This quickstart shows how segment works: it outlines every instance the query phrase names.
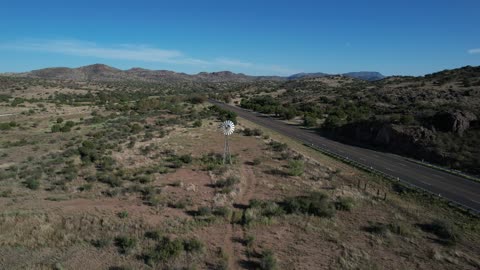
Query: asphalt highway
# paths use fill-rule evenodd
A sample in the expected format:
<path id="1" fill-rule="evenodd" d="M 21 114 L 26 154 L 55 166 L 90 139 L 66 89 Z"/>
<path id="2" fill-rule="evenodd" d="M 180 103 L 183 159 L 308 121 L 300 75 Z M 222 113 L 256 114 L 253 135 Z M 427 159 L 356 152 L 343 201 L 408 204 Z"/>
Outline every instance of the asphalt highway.
<path id="1" fill-rule="evenodd" d="M 323 137 L 313 131 L 294 126 L 264 115 L 241 108 L 216 101 L 210 100 L 211 103 L 223 108 L 237 113 L 238 116 L 275 131 L 308 144 L 322 148 L 336 154 L 377 170 L 394 177 L 404 182 L 417 186 L 438 196 L 441 196 L 453 202 L 461 205 L 480 214 L 480 183 L 465 178 L 432 168 L 421 165 L 411 161 L 401 156 L 345 144 Z"/>

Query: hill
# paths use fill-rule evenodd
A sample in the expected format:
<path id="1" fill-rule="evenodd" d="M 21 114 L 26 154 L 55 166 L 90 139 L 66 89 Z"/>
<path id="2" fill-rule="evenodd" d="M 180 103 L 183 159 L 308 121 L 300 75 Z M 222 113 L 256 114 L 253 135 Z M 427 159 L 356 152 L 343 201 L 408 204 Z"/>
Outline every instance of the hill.
<path id="1" fill-rule="evenodd" d="M 208 72 L 202 72 L 193 75 L 166 70 L 151 70 L 137 67 L 126 70 L 119 69 L 103 64 L 94 64 L 77 68 L 59 67 L 46 68 L 22 73 L 9 73 L 8 76 L 16 76 L 36 78 L 81 81 L 141 81 L 156 82 L 160 81 L 165 82 L 235 82 L 274 81 L 278 81 L 293 80 L 309 78 L 317 78 L 333 76 L 339 76 L 320 72 L 316 73 L 298 73 L 287 77 L 275 76 L 252 76 L 239 73 L 234 73 L 230 71 Z M 377 72 L 350 72 L 343 74 L 338 74 L 346 77 L 370 81 L 380 80 L 386 77 Z"/>

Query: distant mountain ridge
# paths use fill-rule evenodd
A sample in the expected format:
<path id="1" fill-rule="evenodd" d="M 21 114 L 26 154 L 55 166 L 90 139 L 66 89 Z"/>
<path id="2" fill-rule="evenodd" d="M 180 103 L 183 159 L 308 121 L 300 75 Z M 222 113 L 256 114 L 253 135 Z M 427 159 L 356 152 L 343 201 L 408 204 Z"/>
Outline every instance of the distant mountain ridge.
<path id="1" fill-rule="evenodd" d="M 383 79 L 385 76 L 378 72 L 366 71 L 362 71 L 360 72 L 352 72 L 340 74 L 335 74 L 319 73 L 321 72 L 315 73 L 300 73 L 294 74 L 288 77 L 288 79 L 293 80 L 293 79 L 312 78 L 323 77 L 337 75 L 341 75 L 346 77 L 364 80 L 369 81 L 374 81 Z"/>
<path id="2" fill-rule="evenodd" d="M 95 64 L 76 68 L 60 67 L 47 68 L 35 70 L 29 72 L 9 74 L 16 76 L 49 79 L 84 81 L 116 81 L 135 80 L 155 82 L 156 81 L 184 81 L 207 82 L 225 82 L 229 81 L 242 82 L 250 82 L 264 80 L 272 80 L 279 81 L 331 76 L 333 74 L 319 73 L 302 73 L 294 74 L 288 77 L 274 76 L 252 76 L 241 73 L 234 73 L 230 71 L 208 72 L 201 72 L 193 75 L 167 70 L 152 70 L 136 67 L 127 70 L 123 70 L 102 64 Z M 377 72 L 353 72 L 340 75 L 348 77 L 370 81 L 382 79 L 384 76 Z"/>

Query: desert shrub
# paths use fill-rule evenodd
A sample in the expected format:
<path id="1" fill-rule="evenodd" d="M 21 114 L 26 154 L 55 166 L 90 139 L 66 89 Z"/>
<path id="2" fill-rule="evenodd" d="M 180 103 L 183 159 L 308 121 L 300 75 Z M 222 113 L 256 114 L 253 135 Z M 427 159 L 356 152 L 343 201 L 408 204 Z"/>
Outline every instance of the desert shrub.
<path id="1" fill-rule="evenodd" d="M 51 132 L 53 133 L 60 132 L 61 130 L 61 125 L 57 124 L 54 124 L 51 128 Z"/>
<path id="2" fill-rule="evenodd" d="M 201 216 L 206 216 L 211 215 L 212 211 L 211 208 L 204 206 L 199 208 L 198 209 L 196 213 L 196 215 Z"/>
<path id="3" fill-rule="evenodd" d="M 213 213 L 214 215 L 223 217 L 227 219 L 231 219 L 230 218 L 232 214 L 232 210 L 228 207 L 224 206 L 219 206 L 221 207 L 216 207 L 213 211 Z"/>
<path id="4" fill-rule="evenodd" d="M 402 236 L 410 236 L 414 234 L 414 233 L 411 226 L 399 221 L 392 222 L 394 223 L 389 224 L 389 230 L 393 233 Z"/>
<path id="5" fill-rule="evenodd" d="M 216 187 L 221 188 L 232 187 L 236 184 L 240 182 L 240 179 L 237 177 L 231 176 L 224 179 L 218 180 L 215 184 Z"/>
<path id="6" fill-rule="evenodd" d="M 384 236 L 390 233 L 390 234 L 394 234 L 402 236 L 409 236 L 413 235 L 413 233 L 410 227 L 406 224 L 399 221 L 394 221 L 396 222 L 386 224 L 382 223 L 373 223 L 369 225 L 369 226 L 365 228 L 366 231 L 371 233 L 380 235 Z"/>
<path id="7" fill-rule="evenodd" d="M 153 181 L 153 177 L 150 175 L 141 175 L 137 177 L 137 181 L 143 184 L 149 183 Z"/>
<path id="8" fill-rule="evenodd" d="M 242 224 L 247 225 L 251 224 L 255 222 L 266 223 L 270 223 L 272 217 L 283 215 L 285 213 L 281 206 L 276 203 L 272 201 L 264 201 L 255 199 L 250 201 L 248 209 L 246 209 L 242 218 Z"/>
<path id="9" fill-rule="evenodd" d="M 344 122 L 339 116 L 335 115 L 329 115 L 326 119 L 323 125 L 324 128 L 330 129 L 335 128 L 341 126 Z"/>
<path id="10" fill-rule="evenodd" d="M 103 248 L 109 245 L 110 245 L 111 240 L 108 238 L 99 238 L 101 239 L 96 239 L 91 241 L 91 243 L 94 247 L 99 248 Z"/>
<path id="11" fill-rule="evenodd" d="M 408 125 L 412 124 L 415 120 L 415 118 L 411 115 L 402 115 L 400 118 L 400 123 L 407 125 Z"/>
<path id="12" fill-rule="evenodd" d="M 130 214 L 126 211 L 122 211 L 118 213 L 117 212 L 117 216 L 120 218 L 124 219 L 128 217 L 129 215 Z"/>
<path id="13" fill-rule="evenodd" d="M 246 136 L 261 136 L 263 133 L 260 129 L 256 128 L 254 129 L 246 128 L 243 130 L 243 134 Z"/>
<path id="14" fill-rule="evenodd" d="M 294 213 L 309 214 L 322 217 L 333 217 L 335 214 L 335 208 L 333 203 L 331 202 L 326 194 L 321 192 L 312 192 L 307 196 L 303 196 L 288 198 L 283 201 L 283 209 L 288 213 Z"/>
<path id="15" fill-rule="evenodd" d="M 196 120 L 195 122 L 194 120 L 193 127 L 196 127 L 197 128 L 202 126 L 202 121 L 200 120 Z"/>
<path id="16" fill-rule="evenodd" d="M 204 247 L 203 243 L 199 240 L 195 238 L 191 238 L 189 239 L 183 240 L 183 249 L 188 253 L 193 253 L 200 252 L 202 251 Z"/>
<path id="17" fill-rule="evenodd" d="M 251 235 L 247 235 L 244 242 L 246 247 L 250 249 L 252 248 L 255 241 L 255 236 Z"/>
<path id="18" fill-rule="evenodd" d="M 253 165 L 256 166 L 260 165 L 261 163 L 261 159 L 259 158 L 255 158 L 252 162 Z"/>
<path id="19" fill-rule="evenodd" d="M 234 112 L 223 109 L 218 106 L 214 105 L 209 108 L 210 111 L 217 115 L 218 119 L 223 122 L 223 121 L 230 120 L 235 124 L 237 124 L 237 114 Z"/>
<path id="20" fill-rule="evenodd" d="M 147 231 L 144 236 L 147 238 L 155 240 L 160 240 L 162 236 L 162 234 L 158 231 Z"/>
<path id="21" fill-rule="evenodd" d="M 335 208 L 338 210 L 346 211 L 350 211 L 353 209 L 354 205 L 355 202 L 354 202 L 353 198 L 349 197 L 342 197 L 338 199 L 338 200 L 335 204 Z"/>
<path id="22" fill-rule="evenodd" d="M 31 178 L 27 178 L 25 182 L 26 187 L 30 189 L 35 190 L 39 189 L 40 185 L 40 184 L 39 180 L 33 177 L 29 177 Z"/>
<path id="23" fill-rule="evenodd" d="M 172 159 L 171 161 L 170 159 L 170 164 L 167 166 L 173 169 L 177 169 L 182 167 L 183 164 L 181 160 L 177 159 Z"/>
<path id="24" fill-rule="evenodd" d="M 182 199 L 181 199 L 177 201 L 173 204 L 170 205 L 171 207 L 179 209 L 184 209 L 191 203 L 188 199 L 184 198 Z"/>
<path id="25" fill-rule="evenodd" d="M 111 186 L 112 187 L 119 187 L 122 185 L 123 181 L 117 176 L 113 174 L 104 172 L 106 173 L 97 173 L 97 177 L 96 175 L 97 180 L 103 183 L 105 183 Z"/>
<path id="26" fill-rule="evenodd" d="M 260 259 L 259 265 L 261 270 L 272 270 L 277 269 L 277 262 L 275 257 L 272 251 L 268 250 L 266 250 L 262 252 Z"/>
<path id="27" fill-rule="evenodd" d="M 168 262 L 168 261 L 178 257 L 184 249 L 183 242 L 178 239 L 172 240 L 167 237 L 162 237 L 157 244 L 154 249 L 145 254 L 145 260 L 147 264 L 152 265 L 159 262 Z"/>
<path id="28" fill-rule="evenodd" d="M 92 189 L 93 187 L 94 186 L 90 183 L 86 183 L 88 184 L 85 184 L 79 187 L 79 190 L 82 191 L 88 191 Z"/>
<path id="29" fill-rule="evenodd" d="M 303 125 L 309 127 L 315 127 L 317 124 L 317 118 L 314 117 L 308 114 L 306 116 L 305 114 L 303 121 Z"/>
<path id="30" fill-rule="evenodd" d="M 12 128 L 17 126 L 17 123 L 13 121 L 10 122 L 0 123 L 0 130 L 4 131 L 6 130 L 10 130 Z"/>
<path id="31" fill-rule="evenodd" d="M 428 224 L 425 224 L 422 226 L 424 230 L 432 233 L 444 240 L 447 245 L 455 245 L 460 239 L 460 233 L 459 235 L 457 228 L 451 223 L 443 220 L 439 220 L 437 219 Z"/>
<path id="32" fill-rule="evenodd" d="M 112 266 L 107 269 L 109 270 L 133 270 L 133 268 L 126 266 Z"/>
<path id="33" fill-rule="evenodd" d="M 301 160 L 291 160 L 288 165 L 288 171 L 289 175 L 294 176 L 299 176 L 303 174 L 305 166 L 303 161 Z"/>
<path id="34" fill-rule="evenodd" d="M 190 164 L 193 160 L 192 156 L 190 155 L 192 154 L 183 154 L 185 155 L 181 155 L 179 158 L 179 160 L 186 164 Z"/>
<path id="35" fill-rule="evenodd" d="M 204 170 L 214 170 L 220 167 L 223 163 L 223 157 L 221 154 L 215 153 L 208 153 L 210 154 L 205 154 L 201 157 L 200 161 L 205 165 Z"/>
<path id="36" fill-rule="evenodd" d="M 188 100 L 190 103 L 195 104 L 201 104 L 205 102 L 207 98 L 205 96 L 201 95 L 192 95 Z"/>
<path id="37" fill-rule="evenodd" d="M 64 121 L 64 119 L 60 117 L 59 116 L 56 120 L 57 123 L 60 124 Z"/>
<path id="38" fill-rule="evenodd" d="M 282 152 L 288 149 L 288 145 L 287 144 L 274 141 L 273 141 L 269 144 L 271 148 L 271 149 L 276 152 Z"/>
<path id="39" fill-rule="evenodd" d="M 124 254 L 128 253 L 136 246 L 136 242 L 137 242 L 135 238 L 133 238 L 125 236 L 120 236 L 116 238 L 115 239 L 115 244 L 118 248 L 120 253 Z"/>

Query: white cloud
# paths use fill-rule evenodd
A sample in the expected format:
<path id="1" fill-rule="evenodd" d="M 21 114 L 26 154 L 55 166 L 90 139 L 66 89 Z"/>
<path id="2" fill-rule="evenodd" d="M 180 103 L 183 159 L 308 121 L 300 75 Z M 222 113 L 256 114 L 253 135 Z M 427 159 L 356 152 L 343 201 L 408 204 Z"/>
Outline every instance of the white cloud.
<path id="1" fill-rule="evenodd" d="M 212 60 L 199 59 L 190 57 L 177 50 L 167 50 L 145 45 L 123 44 L 108 46 L 101 46 L 96 43 L 77 40 L 26 40 L 23 41 L 0 44 L 0 49 L 7 50 L 15 50 L 45 52 L 69 55 L 91 57 L 106 59 L 128 60 L 137 61 L 197 66 L 201 68 L 214 68 L 218 69 L 239 68 L 258 71 L 274 73 L 281 75 L 288 75 L 296 72 L 287 68 L 275 65 L 258 64 L 225 57 L 219 57 Z"/>
<path id="2" fill-rule="evenodd" d="M 471 54 L 480 54 L 480 48 L 474 48 L 476 49 L 472 49 L 468 50 L 468 53 Z"/>

